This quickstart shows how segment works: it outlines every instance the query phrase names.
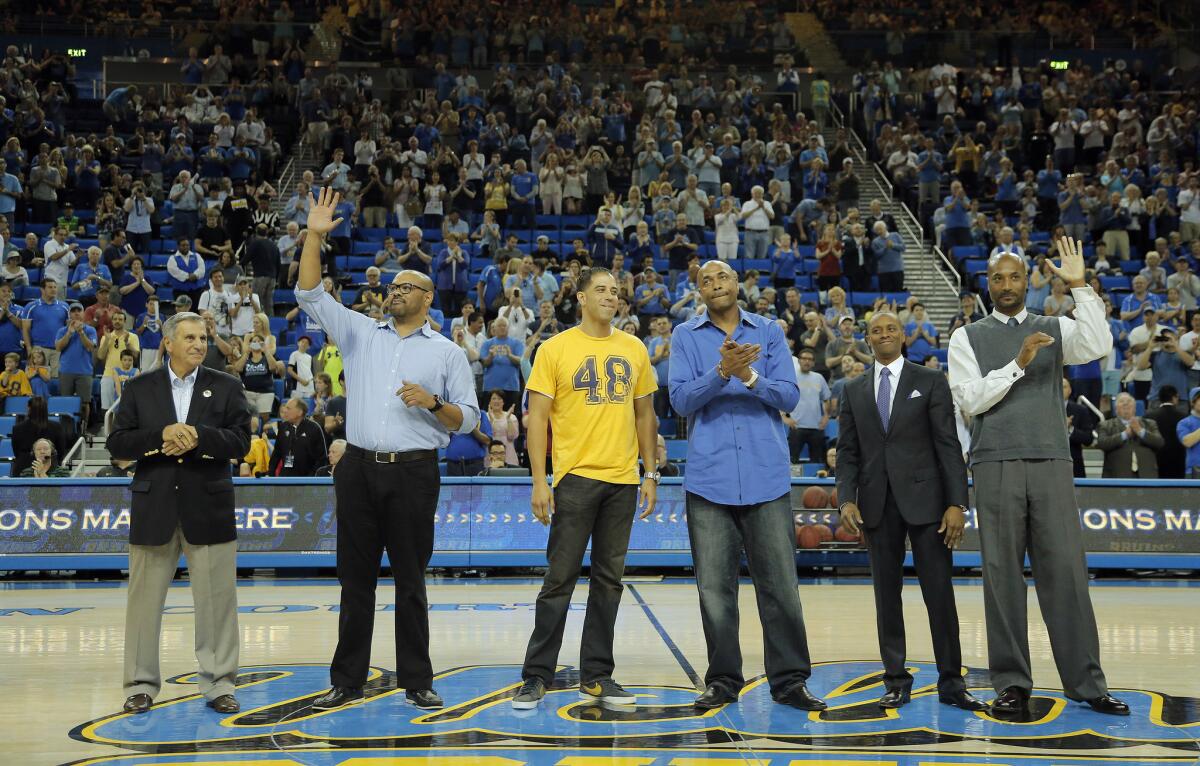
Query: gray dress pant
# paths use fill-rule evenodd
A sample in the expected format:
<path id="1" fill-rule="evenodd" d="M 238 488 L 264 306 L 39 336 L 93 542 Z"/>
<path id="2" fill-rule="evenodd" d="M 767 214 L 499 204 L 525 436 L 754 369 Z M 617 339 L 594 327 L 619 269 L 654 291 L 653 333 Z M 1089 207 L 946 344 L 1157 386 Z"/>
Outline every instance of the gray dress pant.
<path id="1" fill-rule="evenodd" d="M 1096 622 L 1088 590 L 1089 583 L 1070 460 L 1010 460 L 975 463 L 973 470 L 984 579 L 984 599 L 991 678 L 997 693 L 1014 686 L 1029 693 L 1033 684 L 1028 643 L 1027 590 L 1023 561 L 1028 552 L 1040 607 L 1065 695 L 1074 700 L 1092 699 L 1107 694 L 1107 684 L 1101 666 Z"/>
<path id="2" fill-rule="evenodd" d="M 159 653 L 163 607 L 182 551 L 186 558 L 194 604 L 195 650 L 199 671 L 196 677 L 199 691 L 210 701 L 220 696 L 234 693 L 239 654 L 239 639 L 236 591 L 236 541 L 210 545 L 194 545 L 187 542 L 179 528 L 167 544 L 156 546 L 129 545 L 130 568 L 128 602 L 126 614 L 123 687 L 127 696 L 143 693 L 155 698 L 161 688 Z"/>

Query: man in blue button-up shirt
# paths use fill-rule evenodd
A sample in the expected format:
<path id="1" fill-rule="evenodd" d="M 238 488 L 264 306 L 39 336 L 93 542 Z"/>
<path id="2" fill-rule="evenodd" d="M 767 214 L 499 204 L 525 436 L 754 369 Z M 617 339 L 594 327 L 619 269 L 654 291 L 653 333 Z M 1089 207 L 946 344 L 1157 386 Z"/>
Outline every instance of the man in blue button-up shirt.
<path id="1" fill-rule="evenodd" d="M 786 429 L 779 413 L 793 411 L 799 398 L 794 366 L 783 331 L 770 319 L 741 311 L 737 303 L 739 285 L 736 273 L 725 262 L 709 261 L 699 271 L 699 289 L 707 311 L 675 328 L 671 344 L 669 380 L 672 408 L 688 419 L 689 445 L 685 484 L 689 532 L 709 659 L 705 691 L 696 701 L 697 707 L 712 709 L 736 700 L 743 684 L 737 613 L 737 581 L 743 545 L 758 596 L 770 690 L 775 701 L 806 710 L 822 710 L 827 706 L 806 689 L 811 667 L 795 571 L 794 529 L 790 500 L 790 467 Z"/>
<path id="2" fill-rule="evenodd" d="M 348 309 L 326 292 L 321 279 L 321 248 L 324 238 L 342 222 L 332 218 L 340 197 L 330 189 L 322 189 L 320 201 L 311 202 L 295 294 L 302 310 L 316 319 L 342 352 L 347 393 L 347 447 L 334 478 L 338 520 L 337 543 L 339 581 L 342 587 L 338 644 L 331 666 L 332 690 L 314 702 L 314 710 L 331 710 L 362 698 L 369 665 L 377 578 L 383 552 L 388 551 L 396 587 L 396 635 L 397 683 L 410 703 L 422 709 L 442 708 L 442 700 L 433 692 L 424 572 L 432 552 L 440 480 L 436 450 L 448 446 L 450 431 L 469 435 L 480 421 L 473 376 L 465 355 L 454 343 L 432 329 L 427 321 L 435 287 L 426 275 L 409 270 L 395 274 L 382 307 L 389 320 L 380 322 Z"/>

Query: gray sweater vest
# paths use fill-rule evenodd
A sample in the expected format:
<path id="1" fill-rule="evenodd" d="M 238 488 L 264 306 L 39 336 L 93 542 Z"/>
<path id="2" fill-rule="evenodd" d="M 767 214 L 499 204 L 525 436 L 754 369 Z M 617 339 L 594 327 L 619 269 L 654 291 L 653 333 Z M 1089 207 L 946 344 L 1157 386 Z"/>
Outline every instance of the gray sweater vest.
<path id="1" fill-rule="evenodd" d="M 983 320 L 964 327 L 983 376 L 1004 367 L 1016 358 L 1026 337 L 1034 332 L 1043 332 L 1054 338 L 1054 344 L 1041 350 L 1019 379 L 1001 400 L 985 412 L 974 416 L 971 427 L 971 464 L 990 461 L 1055 459 L 1071 461 L 1062 394 L 1063 360 L 1062 336 L 1057 318 L 1028 314 L 1025 321 L 1015 328 L 1000 322 L 990 315 Z"/>

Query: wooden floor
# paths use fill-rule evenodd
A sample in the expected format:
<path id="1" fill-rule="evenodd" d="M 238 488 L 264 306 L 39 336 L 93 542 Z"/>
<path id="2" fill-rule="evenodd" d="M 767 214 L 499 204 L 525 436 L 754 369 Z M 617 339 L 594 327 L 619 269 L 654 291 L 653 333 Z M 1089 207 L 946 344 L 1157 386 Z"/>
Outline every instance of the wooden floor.
<path id="1" fill-rule="evenodd" d="M 307 704 L 328 685 L 327 664 L 336 641 L 338 589 L 333 581 L 252 581 L 239 588 L 243 714 L 222 718 L 194 697 L 191 598 L 185 582 L 170 592 L 163 633 L 164 690 L 149 715 L 119 716 L 125 591 L 121 584 L 0 584 L 0 764 L 260 764 L 306 766 L 409 764 L 689 764 L 698 759 L 727 763 L 930 764 L 991 764 L 1196 763 L 1200 748 L 1200 588 L 1191 583 L 1093 585 L 1091 593 L 1100 626 L 1103 662 L 1111 687 L 1134 708 L 1130 718 L 1103 717 L 1063 699 L 1032 589 L 1030 634 L 1036 684 L 1032 721 L 1004 722 L 938 705 L 935 694 L 920 693 L 895 716 L 878 711 L 878 654 L 871 589 L 864 580 L 807 583 L 800 587 L 814 668 L 810 687 L 832 705 L 825 714 L 807 714 L 771 703 L 764 683 L 751 681 L 738 704 L 701 716 L 689 706 L 706 658 L 694 584 L 689 581 L 629 581 L 616 633 L 617 680 L 639 694 L 638 710 L 605 709 L 582 703 L 572 686 L 587 585 L 576 590 L 555 687 L 537 711 L 513 712 L 509 704 L 532 623 L 536 580 L 431 580 L 431 653 L 447 709 L 436 715 L 421 714 L 390 689 L 390 671 L 395 668 L 390 586 L 380 585 L 372 680 L 365 704 L 315 716 Z M 956 587 L 968 684 L 990 700 L 981 589 L 977 580 Z M 905 613 L 917 693 L 935 680 L 925 613 L 915 583 L 905 590 Z M 763 674 L 762 640 L 751 586 L 741 594 L 742 641 L 747 679 Z"/>

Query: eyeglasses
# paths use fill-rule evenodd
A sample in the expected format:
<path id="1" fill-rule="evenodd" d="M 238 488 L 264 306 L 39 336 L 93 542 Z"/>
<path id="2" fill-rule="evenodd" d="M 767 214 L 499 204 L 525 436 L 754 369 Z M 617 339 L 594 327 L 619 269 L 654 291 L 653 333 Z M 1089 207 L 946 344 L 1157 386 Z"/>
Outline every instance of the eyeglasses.
<path id="1" fill-rule="evenodd" d="M 388 285 L 387 292 L 389 295 L 398 293 L 404 295 L 409 295 L 414 288 L 425 292 L 430 292 L 430 290 L 419 285 L 408 283 L 401 283 L 399 284 L 392 284 Z"/>

